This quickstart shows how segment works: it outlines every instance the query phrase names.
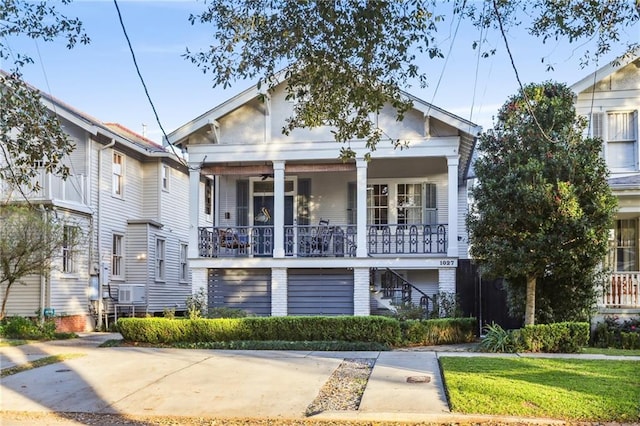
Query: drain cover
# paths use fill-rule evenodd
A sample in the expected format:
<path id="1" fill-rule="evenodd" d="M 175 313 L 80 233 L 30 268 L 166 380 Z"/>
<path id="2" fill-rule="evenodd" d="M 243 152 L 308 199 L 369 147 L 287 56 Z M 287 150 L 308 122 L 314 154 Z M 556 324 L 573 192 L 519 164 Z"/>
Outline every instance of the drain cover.
<path id="1" fill-rule="evenodd" d="M 428 376 L 408 376 L 406 380 L 407 383 L 429 383 L 430 381 L 430 377 Z"/>

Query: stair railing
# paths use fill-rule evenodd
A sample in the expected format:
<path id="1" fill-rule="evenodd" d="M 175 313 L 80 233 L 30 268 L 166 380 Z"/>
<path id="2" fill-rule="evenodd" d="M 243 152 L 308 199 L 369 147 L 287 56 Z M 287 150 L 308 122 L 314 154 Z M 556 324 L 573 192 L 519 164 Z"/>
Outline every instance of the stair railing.
<path id="1" fill-rule="evenodd" d="M 420 295 L 419 305 L 423 310 L 426 318 L 430 313 L 434 311 L 436 305 L 435 296 L 431 297 L 415 286 L 402 276 L 390 268 L 386 268 L 381 277 L 381 289 L 385 298 L 391 298 L 397 305 L 398 303 L 407 304 L 412 303 L 412 292 L 416 290 Z"/>

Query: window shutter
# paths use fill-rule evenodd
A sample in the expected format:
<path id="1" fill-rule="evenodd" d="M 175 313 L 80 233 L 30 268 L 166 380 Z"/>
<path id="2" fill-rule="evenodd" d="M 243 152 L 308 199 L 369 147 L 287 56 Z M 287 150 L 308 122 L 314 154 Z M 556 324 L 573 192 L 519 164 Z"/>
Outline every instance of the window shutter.
<path id="1" fill-rule="evenodd" d="M 298 225 L 310 225 L 309 210 L 309 203 L 311 188 L 311 179 L 306 178 L 304 179 L 298 179 L 298 184 L 297 221 Z"/>
<path id="2" fill-rule="evenodd" d="M 601 112 L 596 113 L 592 113 L 590 122 L 589 127 L 591 136 L 595 138 L 600 138 L 605 140 L 604 121 L 605 114 Z"/>
<path id="3" fill-rule="evenodd" d="M 356 182 L 348 182 L 348 188 L 347 211 L 347 222 L 350 226 L 356 224 L 357 220 L 357 187 Z"/>
<path id="4" fill-rule="evenodd" d="M 249 222 L 249 180 L 238 180 L 236 183 L 236 226 L 248 226 Z"/>
<path id="5" fill-rule="evenodd" d="M 437 209 L 437 201 L 436 184 L 430 183 L 424 183 L 423 186 L 425 195 L 424 196 L 424 208 L 425 212 L 424 217 L 424 224 L 438 224 Z"/>

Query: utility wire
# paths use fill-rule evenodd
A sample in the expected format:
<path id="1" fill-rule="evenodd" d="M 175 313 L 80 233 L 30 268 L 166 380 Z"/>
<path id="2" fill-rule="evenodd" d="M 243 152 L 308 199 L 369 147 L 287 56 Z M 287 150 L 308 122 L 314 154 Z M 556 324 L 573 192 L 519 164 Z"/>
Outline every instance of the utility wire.
<path id="1" fill-rule="evenodd" d="M 536 125 L 540 131 L 543 137 L 553 144 L 554 142 L 546 133 L 539 123 L 535 115 L 531 106 L 530 101 L 525 91 L 522 83 L 510 49 L 509 45 L 503 25 L 502 19 L 500 14 L 496 0 L 493 0 L 493 6 L 494 10 L 499 26 L 500 31 L 508 54 L 510 59 L 511 65 L 514 71 L 516 79 L 518 83 L 525 101 L 525 105 L 528 111 L 532 117 Z"/>
<path id="2" fill-rule="evenodd" d="M 136 71 L 143 87 L 147 98 L 152 109 L 157 123 L 164 137 L 171 149 L 173 153 L 177 158 L 179 162 L 190 170 L 193 170 L 180 155 L 175 152 L 175 147 L 171 144 L 159 118 L 156 108 L 151 98 L 147 87 L 138 65 L 136 57 L 125 26 L 117 0 L 113 0 L 118 16 L 121 27 L 129 48 Z M 199 170 L 201 166 L 196 169 Z"/>

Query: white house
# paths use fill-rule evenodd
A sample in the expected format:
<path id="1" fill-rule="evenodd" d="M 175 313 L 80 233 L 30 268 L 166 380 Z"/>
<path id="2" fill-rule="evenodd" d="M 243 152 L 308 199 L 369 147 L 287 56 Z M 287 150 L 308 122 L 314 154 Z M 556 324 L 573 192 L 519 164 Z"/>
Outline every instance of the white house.
<path id="1" fill-rule="evenodd" d="M 613 314 L 621 316 L 640 313 L 640 231 L 640 151 L 638 137 L 640 133 L 638 114 L 640 107 L 640 51 L 636 51 L 634 55 L 619 62 L 606 65 L 571 86 L 577 97 L 576 104 L 577 112 L 590 119 L 589 131 L 591 135 L 601 137 L 603 141 L 603 155 L 611 172 L 609 182 L 614 194 L 618 199 L 618 209 L 614 226 L 610 235 L 610 252 L 605 264 L 612 273 L 605 285 L 598 311 L 602 315 Z"/>
<path id="2" fill-rule="evenodd" d="M 83 331 L 119 314 L 162 313 L 165 308 L 184 310 L 186 298 L 191 294 L 191 284 L 187 261 L 188 245 L 188 203 L 189 177 L 186 166 L 161 146 L 117 124 L 105 124 L 46 94 L 41 94 L 43 104 L 59 118 L 62 127 L 76 146 L 73 152 L 62 161 L 71 169 L 71 176 L 65 181 L 42 170 L 38 179 L 42 190 L 27 193 L 30 203 L 42 206 L 50 217 L 63 221 L 66 226 L 79 227 L 83 235 L 81 247 L 65 247 L 59 258 L 54 261 L 55 270 L 46 277 L 31 276 L 21 285 L 14 285 L 8 298 L 7 315 L 34 316 L 36 311 L 54 313 L 60 330 Z M 6 182 L 0 184 L 1 201 L 22 202 L 23 196 Z"/>
<path id="3" fill-rule="evenodd" d="M 395 120 L 395 112 L 389 106 L 371 117 L 390 139 L 408 143 L 408 149 L 395 149 L 390 141 L 382 141 L 366 162 L 364 140 L 351 140 L 348 145 L 358 154 L 355 160 L 344 162 L 339 159 L 340 145 L 334 141 L 329 128 L 297 129 L 285 136 L 281 130 L 293 107 L 293 102 L 285 100 L 285 88 L 282 83 L 267 95 L 252 87 L 169 133 L 169 142 L 188 151 L 190 171 L 189 206 L 189 257 L 194 289 L 207 289 L 209 305 L 241 308 L 259 315 L 369 315 L 374 294 L 432 306 L 432 297 L 439 292 L 455 293 L 457 260 L 467 258 L 465 215 L 467 208 L 466 175 L 479 126 L 407 94 L 414 104 L 401 123 Z"/>

